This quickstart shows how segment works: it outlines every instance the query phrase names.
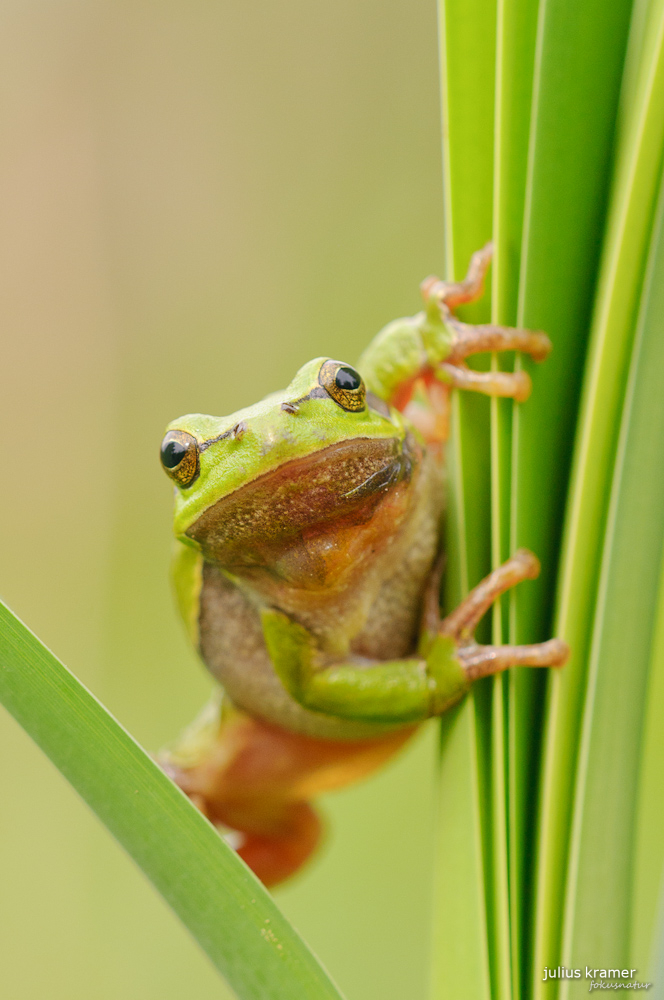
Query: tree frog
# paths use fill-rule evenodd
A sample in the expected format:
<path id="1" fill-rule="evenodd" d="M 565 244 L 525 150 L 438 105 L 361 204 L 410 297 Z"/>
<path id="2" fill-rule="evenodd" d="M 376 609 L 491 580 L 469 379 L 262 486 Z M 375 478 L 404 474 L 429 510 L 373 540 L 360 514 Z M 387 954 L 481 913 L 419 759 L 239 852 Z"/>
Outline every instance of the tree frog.
<path id="1" fill-rule="evenodd" d="M 556 639 L 530 646 L 485 646 L 474 641 L 475 626 L 498 596 L 518 582 L 538 575 L 535 555 L 523 549 L 477 585 L 448 617 L 439 618 L 445 444 L 448 434 L 450 392 L 457 388 L 526 401 L 531 387 L 527 373 L 476 372 L 464 363 L 470 354 L 517 349 L 541 362 L 552 346 L 544 333 L 490 325 L 470 326 L 454 316 L 454 307 L 480 297 L 492 250 L 489 244 L 473 256 L 466 279 L 455 284 L 430 277 L 421 284 L 425 308 L 415 316 L 392 322 L 376 336 L 354 366 L 321 356 L 302 366 L 286 389 L 227 417 L 190 414 L 170 423 L 161 446 L 161 464 L 175 484 L 175 587 L 178 605 L 194 645 L 224 691 L 161 760 L 164 767 L 214 824 L 228 831 L 240 855 L 268 886 L 296 872 L 316 847 L 322 829 L 310 797 L 366 775 L 397 751 L 423 720 L 442 713 L 464 696 L 475 679 L 515 666 L 561 666 L 567 657 L 567 645 Z"/>

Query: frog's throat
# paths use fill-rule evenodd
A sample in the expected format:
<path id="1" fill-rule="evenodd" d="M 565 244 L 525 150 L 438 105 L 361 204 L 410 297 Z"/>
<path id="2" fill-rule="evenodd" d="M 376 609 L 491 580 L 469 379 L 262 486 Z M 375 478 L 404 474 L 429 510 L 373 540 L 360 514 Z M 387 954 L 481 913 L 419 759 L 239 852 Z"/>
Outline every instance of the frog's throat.
<path id="1" fill-rule="evenodd" d="M 337 443 L 309 456 L 292 460 L 252 481 L 208 508 L 186 532 L 187 536 L 199 544 L 205 559 L 233 572 L 272 567 L 279 561 L 279 552 L 297 545 L 299 539 L 319 533 L 330 533 L 330 545 L 338 530 L 356 528 L 370 521 L 378 507 L 409 480 L 422 458 L 422 450 L 411 434 L 404 439 L 358 439 Z"/>

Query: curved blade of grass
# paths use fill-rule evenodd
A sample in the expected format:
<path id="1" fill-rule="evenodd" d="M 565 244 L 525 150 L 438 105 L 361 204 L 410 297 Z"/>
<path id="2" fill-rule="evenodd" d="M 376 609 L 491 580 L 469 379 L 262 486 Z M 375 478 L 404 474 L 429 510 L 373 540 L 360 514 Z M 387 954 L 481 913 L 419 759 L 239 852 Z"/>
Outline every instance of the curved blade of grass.
<path id="1" fill-rule="evenodd" d="M 634 345 L 612 487 L 592 641 L 579 762 L 565 914 L 563 961 L 565 965 L 624 966 L 628 963 L 633 832 L 640 759 L 640 736 L 651 651 L 664 538 L 664 394 L 661 389 L 664 363 L 664 200 L 660 204 L 639 325 Z"/>
<path id="2" fill-rule="evenodd" d="M 479 686 L 454 714 L 443 720 L 433 952 L 433 996 L 438 999 L 458 994 L 474 1000 L 488 1000 L 491 994 L 489 955 L 494 943 L 487 931 L 487 909 L 492 907 L 491 893 L 486 893 L 491 862 L 487 829 L 490 822 L 490 769 L 488 732 L 490 704 Z M 441 50 L 446 276 L 463 275 L 471 254 L 491 237 L 495 38 L 495 0 L 441 0 L 439 7 Z M 463 399 L 454 393 L 451 440 L 448 452 L 449 470 L 446 601 L 450 607 L 487 572 L 490 562 L 490 539 L 486 513 L 490 493 L 487 400 Z M 466 310 L 466 318 L 477 321 L 489 319 L 488 298 Z"/>
<path id="3" fill-rule="evenodd" d="M 664 21 L 660 12 L 648 31 L 648 58 L 644 58 L 635 92 L 635 105 L 623 119 L 587 371 L 583 397 L 563 549 L 558 619 L 555 630 L 571 644 L 572 656 L 565 670 L 550 679 L 547 719 L 543 800 L 540 821 L 537 919 L 535 923 L 535 969 L 559 964 L 559 915 L 562 907 L 572 796 L 569 776 L 574 772 L 585 680 L 589 628 L 598 572 L 599 551 L 612 466 L 612 459 L 632 337 L 634 312 L 651 225 L 664 130 L 664 65 L 661 44 Z M 534 978 L 535 996 L 540 996 L 546 987 Z M 604 4 L 602 16 L 610 9 Z"/>
<path id="4" fill-rule="evenodd" d="M 341 996 L 309 949 L 280 912 L 265 889 L 216 832 L 133 739 L 63 665 L 1 602 L 0 605 L 0 701 L 39 745 L 154 884 L 242 1000 L 341 1000 Z"/>

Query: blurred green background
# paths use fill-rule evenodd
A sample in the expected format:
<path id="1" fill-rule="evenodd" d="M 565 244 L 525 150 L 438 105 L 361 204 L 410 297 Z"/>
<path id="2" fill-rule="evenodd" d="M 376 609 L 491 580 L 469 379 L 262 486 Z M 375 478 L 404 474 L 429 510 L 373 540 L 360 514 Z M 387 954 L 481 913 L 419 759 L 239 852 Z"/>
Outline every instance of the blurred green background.
<path id="1" fill-rule="evenodd" d="M 386 320 L 418 310 L 418 281 L 443 265 L 436 26 L 434 0 L 321 4 L 292 0 L 275 3 L 9 0 L 0 10 L 1 148 L 0 154 L 1 414 L 6 459 L 0 494 L 0 594 L 94 691 L 143 744 L 153 750 L 174 737 L 203 703 L 210 685 L 180 631 L 169 592 L 171 489 L 156 459 L 164 424 L 184 412 L 228 413 L 287 383 L 298 366 L 320 353 L 352 361 Z M 17 1000 L 100 1000 L 230 996 L 205 958 L 141 875 L 27 737 L 5 713 L 0 714 L 0 995 Z M 389 769 L 365 784 L 325 799 L 331 829 L 326 848 L 304 875 L 276 893 L 279 902 L 351 998 L 418 999 L 426 994 L 435 725 Z"/>

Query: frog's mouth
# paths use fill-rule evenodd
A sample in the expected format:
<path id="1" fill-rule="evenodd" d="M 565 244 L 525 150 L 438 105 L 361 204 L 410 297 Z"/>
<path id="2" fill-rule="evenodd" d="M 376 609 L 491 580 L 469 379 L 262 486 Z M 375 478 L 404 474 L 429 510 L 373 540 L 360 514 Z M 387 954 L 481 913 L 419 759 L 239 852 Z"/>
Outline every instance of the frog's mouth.
<path id="1" fill-rule="evenodd" d="M 200 544 L 204 557 L 230 571 L 239 574 L 261 569 L 282 578 L 312 575 L 311 584 L 323 573 L 322 565 L 305 567 L 302 563 L 306 549 L 310 553 L 332 547 L 350 530 L 371 521 L 378 508 L 390 500 L 411 477 L 420 460 L 419 445 L 409 436 L 403 441 L 396 439 L 356 439 L 335 444 L 306 457 L 292 460 L 252 481 L 207 509 L 185 533 Z"/>

